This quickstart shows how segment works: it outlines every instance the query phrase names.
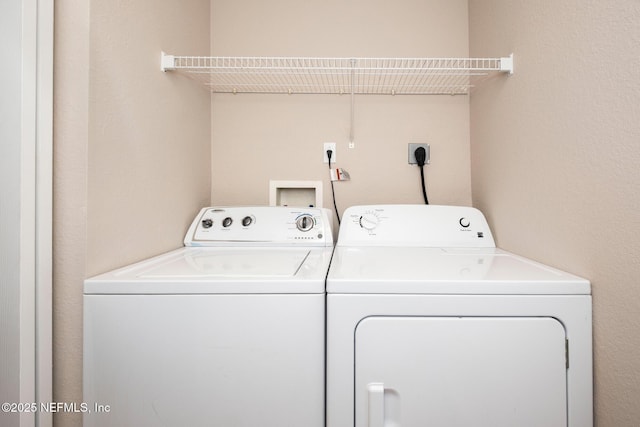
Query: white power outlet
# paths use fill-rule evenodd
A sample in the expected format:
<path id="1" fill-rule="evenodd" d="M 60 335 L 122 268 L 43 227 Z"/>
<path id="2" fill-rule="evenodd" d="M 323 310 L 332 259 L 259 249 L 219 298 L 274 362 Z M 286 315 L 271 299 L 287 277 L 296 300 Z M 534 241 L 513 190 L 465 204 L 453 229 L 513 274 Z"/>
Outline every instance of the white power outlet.
<path id="1" fill-rule="evenodd" d="M 327 154 L 327 150 L 332 150 L 332 154 L 331 161 L 333 163 L 335 163 L 337 159 L 336 144 L 335 142 L 327 142 L 323 143 L 323 162 L 328 164 L 329 160 Z"/>

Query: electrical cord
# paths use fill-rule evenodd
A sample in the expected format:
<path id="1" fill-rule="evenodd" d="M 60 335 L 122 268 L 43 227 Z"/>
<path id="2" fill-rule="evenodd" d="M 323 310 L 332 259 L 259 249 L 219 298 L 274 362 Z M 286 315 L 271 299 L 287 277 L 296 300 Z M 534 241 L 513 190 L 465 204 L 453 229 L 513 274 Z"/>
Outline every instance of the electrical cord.
<path id="1" fill-rule="evenodd" d="M 422 191 L 424 199 L 425 204 L 429 205 L 426 189 L 425 179 L 424 172 L 424 167 L 426 159 L 426 150 L 422 147 L 418 147 L 414 152 L 417 163 L 420 168 L 421 177 Z"/>
<path id="2" fill-rule="evenodd" d="M 339 226 L 341 222 L 336 202 L 335 192 L 333 180 L 331 177 L 331 160 L 333 151 L 331 150 L 327 150 L 326 152 L 328 160 L 328 166 L 330 173 L 330 183 L 331 185 L 333 204 Z"/>

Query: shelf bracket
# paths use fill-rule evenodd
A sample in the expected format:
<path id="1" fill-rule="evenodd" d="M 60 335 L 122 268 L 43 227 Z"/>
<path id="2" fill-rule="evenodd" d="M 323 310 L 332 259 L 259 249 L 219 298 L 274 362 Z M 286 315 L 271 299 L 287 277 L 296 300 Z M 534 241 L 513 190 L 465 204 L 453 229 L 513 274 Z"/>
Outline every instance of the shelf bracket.
<path id="1" fill-rule="evenodd" d="M 174 70 L 176 69 L 175 62 L 175 56 L 173 55 L 167 55 L 163 50 L 161 53 L 161 70 L 164 72 Z"/>
<path id="2" fill-rule="evenodd" d="M 511 53 L 509 57 L 504 57 L 500 58 L 500 71 L 508 73 L 510 76 L 513 75 L 514 71 L 513 53 Z"/>

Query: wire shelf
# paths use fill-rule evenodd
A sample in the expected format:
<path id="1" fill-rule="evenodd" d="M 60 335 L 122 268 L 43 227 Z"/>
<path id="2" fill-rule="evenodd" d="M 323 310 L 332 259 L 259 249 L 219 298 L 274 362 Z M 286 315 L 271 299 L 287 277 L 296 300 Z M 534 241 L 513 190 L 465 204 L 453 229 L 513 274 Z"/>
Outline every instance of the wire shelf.
<path id="1" fill-rule="evenodd" d="M 355 94 L 420 95 L 447 94 L 452 95 L 467 95 L 478 81 L 497 73 L 513 74 L 513 56 L 500 58 L 322 58 L 300 57 L 211 57 L 166 55 L 163 51 L 161 61 L 162 71 L 177 70 L 198 81 L 215 93 L 329 94 Z"/>

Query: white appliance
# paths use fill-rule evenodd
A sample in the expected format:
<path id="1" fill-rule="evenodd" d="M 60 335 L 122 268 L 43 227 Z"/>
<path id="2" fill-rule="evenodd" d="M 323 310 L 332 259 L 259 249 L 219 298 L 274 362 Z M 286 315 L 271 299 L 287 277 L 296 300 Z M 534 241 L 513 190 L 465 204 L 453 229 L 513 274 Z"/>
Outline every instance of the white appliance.
<path id="1" fill-rule="evenodd" d="M 84 427 L 128 426 L 324 427 L 325 281 L 333 249 L 333 241 L 328 210 L 312 208 L 265 207 L 202 208 L 187 233 L 183 248 L 86 280 L 84 286 L 84 400 L 88 409 L 84 416 Z"/>
<path id="2" fill-rule="evenodd" d="M 417 427 L 430 426 L 453 427 L 592 427 L 592 327 L 590 283 L 586 280 L 496 248 L 491 232 L 482 213 L 474 208 L 443 206 L 380 205 L 351 207 L 345 211 L 327 282 L 327 427 Z"/>

